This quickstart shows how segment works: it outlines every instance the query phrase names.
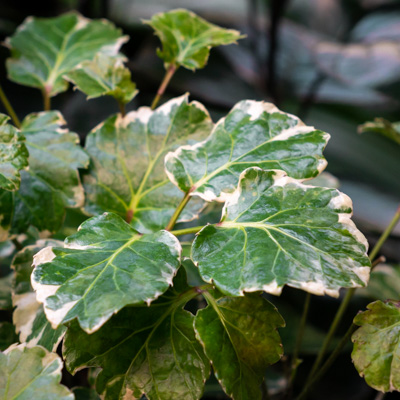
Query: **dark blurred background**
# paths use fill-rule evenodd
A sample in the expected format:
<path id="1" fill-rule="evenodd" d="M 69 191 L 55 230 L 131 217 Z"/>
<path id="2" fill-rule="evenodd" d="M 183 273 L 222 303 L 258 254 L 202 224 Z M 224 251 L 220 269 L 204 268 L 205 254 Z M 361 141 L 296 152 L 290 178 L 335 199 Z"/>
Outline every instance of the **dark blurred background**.
<path id="1" fill-rule="evenodd" d="M 329 163 L 327 170 L 340 180 L 340 189 L 353 199 L 356 223 L 373 245 L 395 212 L 400 200 L 400 147 L 385 137 L 372 133 L 357 134 L 357 126 L 378 116 L 393 121 L 400 121 L 400 0 L 81 0 L 42 0 L 38 1 L 0 0 L 0 41 L 12 34 L 18 25 L 29 15 L 49 17 L 71 10 L 77 10 L 87 17 L 110 19 L 130 37 L 130 41 L 122 48 L 140 92 L 127 110 L 150 104 L 164 73 L 162 62 L 154 53 L 159 43 L 149 27 L 142 24 L 140 19 L 148 19 L 155 13 L 179 7 L 190 9 L 210 21 L 225 27 L 236 28 L 248 36 L 235 45 L 213 49 L 207 67 L 194 73 L 181 68 L 172 80 L 164 100 L 188 91 L 193 99 L 203 102 L 216 120 L 222 116 L 240 99 L 254 99 L 274 102 L 284 111 L 298 115 L 308 124 L 329 132 L 332 136 L 325 153 Z M 52 106 L 63 113 L 71 130 L 78 132 L 83 142 L 87 133 L 117 109 L 112 99 L 102 98 L 87 102 L 83 94 L 71 90 L 54 98 Z M 359 379 L 346 354 L 347 366 L 336 370 L 336 379 L 324 379 L 319 399 L 374 399 L 375 394 Z M 3 45 L 0 49 L 0 81 L 20 118 L 31 112 L 43 110 L 40 91 L 20 86 L 7 80 L 4 62 L 10 53 Z M 311 322 L 320 329 L 329 325 L 330 318 L 321 319 L 321 313 L 332 316 L 338 303 L 322 299 L 311 310 Z M 400 264 L 400 225 L 382 249 L 389 262 Z M 290 307 L 284 312 L 285 304 L 277 305 L 286 319 L 293 309 L 301 308 L 302 293 L 293 294 L 289 288 L 286 293 Z M 321 332 L 310 326 L 306 340 L 310 354 L 316 351 L 321 339 Z M 359 307 L 366 307 L 356 301 L 348 316 L 350 321 Z M 214 398 L 224 398 L 215 388 Z M 294 315 L 291 326 L 296 327 Z M 386 398 L 400 398 L 398 394 Z M 0 104 L 0 113 L 5 111 Z"/>

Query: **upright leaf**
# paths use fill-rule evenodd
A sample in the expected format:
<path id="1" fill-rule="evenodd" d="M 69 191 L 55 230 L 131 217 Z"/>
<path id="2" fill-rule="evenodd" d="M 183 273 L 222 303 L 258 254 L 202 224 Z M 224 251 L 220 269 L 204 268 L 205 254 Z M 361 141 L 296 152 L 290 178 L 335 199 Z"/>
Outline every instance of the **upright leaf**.
<path id="1" fill-rule="evenodd" d="M 311 178 L 316 176 L 326 167 L 326 161 L 321 154 L 329 138 L 328 134 L 305 125 L 296 117 L 280 111 L 273 105 L 269 103 L 245 100 L 238 103 L 227 116 L 218 122 L 210 136 L 202 143 L 189 146 L 183 146 L 166 156 L 165 164 L 167 173 L 171 181 L 177 185 L 184 192 L 191 191 L 191 195 L 199 196 L 208 201 L 222 201 L 236 188 L 240 173 L 248 167 L 256 166 L 265 169 L 281 169 L 287 172 L 289 176 L 299 179 Z"/>
<path id="2" fill-rule="evenodd" d="M 77 317 L 81 328 L 90 333 L 96 331 L 115 313 L 127 305 L 145 303 L 149 304 L 167 290 L 180 264 L 181 247 L 178 240 L 168 231 L 160 231 L 153 234 L 141 235 L 116 214 L 106 214 L 86 220 L 80 227 L 78 232 L 65 240 L 65 248 L 48 247 L 40 251 L 34 258 L 35 269 L 32 278 L 32 284 L 37 293 L 37 300 L 44 303 L 45 313 L 54 328 Z"/>
<path id="3" fill-rule="evenodd" d="M 392 123 L 382 118 L 377 118 L 372 122 L 367 122 L 363 124 L 358 127 L 358 133 L 373 132 L 379 133 L 382 135 L 392 140 L 398 144 L 400 144 L 400 122 L 394 122 Z"/>
<path id="4" fill-rule="evenodd" d="M 131 74 L 128 68 L 123 65 L 123 60 L 119 57 L 112 57 L 100 53 L 92 60 L 84 61 L 75 68 L 65 75 L 65 78 L 74 84 L 76 88 L 85 93 L 89 99 L 95 98 L 100 96 L 107 95 L 114 97 L 119 103 L 124 104 L 129 103 L 137 93 L 136 86 L 131 80 Z"/>
<path id="5" fill-rule="evenodd" d="M 289 177 L 282 171 L 264 171 L 257 168 L 251 168 L 243 172 L 237 189 L 225 204 L 220 223 L 207 226 L 200 231 L 192 245 L 192 259 L 198 264 L 200 273 L 205 281 L 214 283 L 224 293 L 235 296 L 242 296 L 244 292 L 263 291 L 279 295 L 284 284 L 319 295 L 327 294 L 333 296 L 338 296 L 340 287 L 352 287 L 365 286 L 369 278 L 370 263 L 366 253 L 368 245 L 366 240 L 350 219 L 352 211 L 352 204 L 349 198 L 335 189 L 306 186 Z"/>
<path id="6" fill-rule="evenodd" d="M 386 302 L 378 301 L 371 303 L 367 306 L 368 310 L 357 315 L 354 319 L 354 323 L 361 327 L 352 335 L 352 340 L 354 344 L 352 355 L 352 359 L 355 366 L 360 375 L 365 378 L 367 384 L 375 389 L 383 392 L 394 391 L 400 391 L 400 347 L 399 343 L 400 333 L 400 305 L 398 301 L 389 300 Z"/>
<path id="7" fill-rule="evenodd" d="M 98 52 L 113 55 L 117 54 L 121 45 L 127 41 L 127 37 L 121 35 L 121 30 L 117 29 L 111 22 L 104 20 L 89 20 L 75 12 L 65 14 L 55 18 L 44 18 L 28 17 L 12 37 L 7 38 L 6 43 L 10 48 L 12 57 L 7 60 L 7 68 L 10 79 L 15 82 L 40 89 L 47 92 L 50 97 L 68 89 L 68 82 L 62 77 L 84 60 L 92 60 Z"/>
<path id="8" fill-rule="evenodd" d="M 89 173 L 84 180 L 86 192 L 86 209 L 89 213 L 98 214 L 108 211 L 113 212 L 130 221 L 137 230 L 143 233 L 153 232 L 165 227 L 182 197 L 182 193 L 170 183 L 164 169 L 164 157 L 167 152 L 185 144 L 192 144 L 205 138 L 212 128 L 212 122 L 207 112 L 202 105 L 196 102 L 188 103 L 188 96 L 186 95 L 168 102 L 154 111 L 145 106 L 128 114 L 123 119 L 120 115 L 110 117 L 87 136 L 86 149 L 91 156 L 92 162 Z M 194 202 L 187 207 L 181 216 L 181 220 L 191 220 L 203 206 L 203 202 Z"/>
<path id="9" fill-rule="evenodd" d="M 28 347 L 40 345 L 51 351 L 55 352 L 64 335 L 66 329 L 63 325 L 53 330 L 44 313 L 43 305 L 36 300 L 36 294 L 30 284 L 32 269 L 34 255 L 42 249 L 49 246 L 62 246 L 62 242 L 54 240 L 39 240 L 33 245 L 27 246 L 16 254 L 12 262 L 12 267 L 15 271 L 15 278 L 13 284 L 13 291 L 12 302 L 15 309 L 13 315 L 13 320 L 16 330 L 19 334 L 19 341 L 22 343 L 26 342 Z"/>
<path id="10" fill-rule="evenodd" d="M 0 354 L 0 399 L 11 400 L 24 399 L 47 400 L 73 400 L 74 396 L 66 387 L 60 384 L 61 377 L 62 363 L 60 358 L 57 354 L 48 352 L 47 350 L 40 346 L 29 348 L 22 344 L 18 346 L 12 346 Z"/>
<path id="11" fill-rule="evenodd" d="M 157 54 L 164 62 L 167 68 L 170 65 L 181 66 L 194 70 L 198 68 L 202 68 L 206 65 L 209 55 L 210 49 L 215 46 L 232 44 L 242 37 L 239 31 L 225 29 L 210 23 L 189 11 L 181 9 L 177 9 L 168 12 L 156 14 L 149 20 L 143 21 L 154 29 L 162 44 L 162 50 L 158 49 Z"/>
<path id="12" fill-rule="evenodd" d="M 3 114 L 0 114 L 0 188 L 7 190 L 17 190 L 19 187 L 21 178 L 19 171 L 27 167 L 28 165 L 28 158 L 29 154 L 25 144 L 25 139 L 23 135 L 19 134 L 18 130 L 13 126 L 6 122 L 10 119 Z"/>
<path id="13" fill-rule="evenodd" d="M 21 132 L 26 138 L 26 146 L 29 151 L 29 170 L 21 172 L 21 185 L 19 191 L 11 192 L 0 191 L 0 214 L 3 218 L 0 223 L 4 230 L 10 230 L 10 234 L 24 233 L 31 224 L 41 232 L 45 231 L 54 232 L 60 228 L 65 214 L 65 207 L 81 207 L 84 202 L 84 194 L 77 168 L 87 168 L 89 161 L 87 154 L 78 146 L 79 136 L 61 127 L 66 124 L 61 114 L 56 111 L 29 114 L 22 123 Z"/>
<path id="14" fill-rule="evenodd" d="M 211 360 L 215 375 L 228 396 L 235 400 L 256 400 L 261 399 L 261 384 L 265 376 L 265 369 L 270 365 L 278 361 L 283 356 L 283 349 L 277 328 L 285 326 L 284 321 L 274 306 L 260 296 L 254 295 L 247 295 L 242 298 L 222 298 L 215 300 L 210 293 L 206 298 L 209 305 L 204 309 L 198 311 L 195 321 L 196 334 L 203 346 L 207 357 Z"/>
<path id="15" fill-rule="evenodd" d="M 112 400 L 131 398 L 140 398 L 143 393 L 148 399 L 169 400 L 195 400 L 200 398 L 203 390 L 204 383 L 209 374 L 209 364 L 200 345 L 196 340 L 193 325 L 193 315 L 183 309 L 184 304 L 190 299 L 196 296 L 195 290 L 188 288 L 181 280 L 186 276 L 180 271 L 174 282 L 174 287 L 149 307 L 132 307 L 124 308 L 98 331 L 90 335 L 81 330 L 76 323 L 72 323 L 66 334 L 63 351 L 67 368 L 73 373 L 85 367 L 101 367 L 102 371 L 98 374 L 96 385 L 98 392 L 103 394 L 105 399 Z"/>

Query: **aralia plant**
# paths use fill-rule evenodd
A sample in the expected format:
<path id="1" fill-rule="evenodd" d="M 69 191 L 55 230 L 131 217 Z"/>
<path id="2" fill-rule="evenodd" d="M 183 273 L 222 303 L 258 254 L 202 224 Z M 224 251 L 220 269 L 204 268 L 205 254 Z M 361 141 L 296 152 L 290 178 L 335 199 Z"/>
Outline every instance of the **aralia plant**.
<path id="1" fill-rule="evenodd" d="M 0 355 L 0 398 L 21 399 L 28 395 L 37 399 L 71 399 L 81 391 L 96 398 L 96 393 L 69 389 L 59 383 L 63 364 L 71 374 L 85 368 L 98 371 L 94 388 L 104 399 L 200 400 L 211 369 L 227 396 L 239 400 L 269 398 L 264 378 L 266 368 L 280 360 L 284 352 L 277 329 L 286 326 L 283 317 L 261 293 L 279 295 L 285 285 L 317 295 L 338 296 L 341 288 L 351 289 L 340 311 L 344 310 L 355 288 L 367 285 L 371 266 L 380 248 L 369 258 L 367 241 L 351 220 L 352 206 L 350 198 L 336 189 L 314 186 L 305 182 L 318 176 L 327 165 L 322 153 L 330 136 L 263 101 L 243 100 L 215 124 L 203 104 L 189 101 L 187 93 L 158 106 L 168 84 L 178 68 L 196 69 L 205 67 L 211 47 L 232 44 L 242 37 L 239 32 L 214 25 L 185 10 L 174 10 L 146 20 L 163 44 L 158 52 L 167 71 L 152 105 L 127 113 L 124 106 L 138 94 L 119 48 L 129 39 L 107 20 L 89 20 L 74 12 L 50 19 L 28 18 L 6 42 L 12 53 L 6 64 L 11 81 L 40 89 L 44 99 L 44 112 L 30 114 L 20 122 L 2 90 L 0 96 L 14 126 L 4 114 L 0 120 L 0 234 L 3 254 L 12 255 L 12 273 L 2 280 L 12 289 L 5 289 L 3 298 L 13 297 L 4 307 L 13 308 L 13 323 L 19 338 Z M 355 364 L 370 385 L 380 390 L 399 390 L 398 370 L 377 355 L 376 329 L 383 328 L 389 319 L 399 324 L 400 314 L 397 302 L 371 304 L 368 311 L 357 316 L 355 322 L 363 326 L 353 335 Z M 107 95 L 115 97 L 121 112 L 105 119 L 87 135 L 85 147 L 80 146 L 77 134 L 69 131 L 60 112 L 50 110 L 52 97 L 67 90 L 70 83 L 91 98 Z M 81 208 L 88 217 L 63 243 L 52 236 L 61 229 L 67 208 Z M 341 315 L 338 315 L 300 398 L 304 398 L 318 375 L 328 346 Z M 296 374 L 301 336 L 292 360 L 292 382 Z M 214 220 L 209 211 L 213 204 L 223 205 L 219 220 Z M 196 273 L 197 285 L 188 284 L 186 270 Z M 398 212 L 385 234 L 386 238 L 398 219 Z M 62 340 L 62 358 L 55 353 Z M 397 343 L 388 349 L 395 355 Z M 393 373 L 388 384 L 387 368 Z M 301 324 L 304 329 L 306 309 Z"/>

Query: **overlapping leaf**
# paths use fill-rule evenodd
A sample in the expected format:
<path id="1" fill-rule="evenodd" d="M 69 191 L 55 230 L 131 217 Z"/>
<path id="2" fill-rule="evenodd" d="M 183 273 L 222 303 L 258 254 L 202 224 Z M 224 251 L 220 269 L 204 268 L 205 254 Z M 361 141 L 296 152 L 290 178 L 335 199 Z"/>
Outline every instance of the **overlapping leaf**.
<path id="1" fill-rule="evenodd" d="M 285 324 L 281 316 L 273 305 L 261 297 L 253 294 L 240 298 L 221 298 L 216 300 L 209 294 L 206 298 L 209 304 L 207 308 L 198 311 L 195 321 L 195 328 L 197 336 L 204 348 L 206 354 L 212 363 L 215 375 L 226 393 L 235 400 L 254 400 L 261 399 L 261 392 L 260 387 L 265 375 L 265 369 L 270 365 L 278 361 L 283 354 L 283 350 L 277 328 L 285 326 Z"/>
<path id="2" fill-rule="evenodd" d="M 60 384 L 62 366 L 62 362 L 57 354 L 48 352 L 47 350 L 39 346 L 29 348 L 23 345 L 12 346 L 2 353 L 0 353 L 0 398 L 10 400 L 16 399 L 59 400 L 73 400 L 74 396 L 66 387 Z"/>
<path id="3" fill-rule="evenodd" d="M 334 189 L 306 186 L 289 177 L 282 171 L 264 171 L 257 168 L 252 168 L 243 172 L 237 190 L 225 204 L 221 222 L 215 225 L 208 225 L 199 232 L 192 246 L 192 259 L 198 264 L 200 273 L 206 282 L 213 282 L 222 292 L 236 296 L 249 292 L 261 290 L 274 294 L 279 294 L 283 286 L 287 285 L 320 295 L 326 294 L 337 297 L 341 287 L 352 287 L 365 286 L 369 276 L 370 263 L 366 253 L 368 245 L 365 238 L 356 228 L 350 219 L 352 210 L 351 200 L 345 195 Z"/>
<path id="4" fill-rule="evenodd" d="M 36 345 L 40 345 L 51 351 L 55 352 L 59 343 L 64 335 L 66 329 L 63 325 L 53 330 L 44 313 L 43 305 L 36 300 L 36 294 L 33 290 L 30 282 L 34 255 L 44 248 L 50 246 L 62 246 L 64 243 L 54 240 L 40 240 L 33 245 L 26 247 L 15 255 L 12 263 L 12 267 L 15 271 L 15 278 L 13 284 L 13 292 L 12 301 L 15 308 L 13 315 L 13 320 L 16 330 L 19 334 L 19 341 L 22 343 L 26 342 L 27 346 L 31 347 Z"/>
<path id="5" fill-rule="evenodd" d="M 89 20 L 76 13 L 70 13 L 54 18 L 43 18 L 29 17 L 18 29 L 15 34 L 7 39 L 6 43 L 11 49 L 11 58 L 7 60 L 8 77 L 15 82 L 29 86 L 35 87 L 47 92 L 51 97 L 68 89 L 68 82 L 62 77 L 80 63 L 86 60 L 92 60 L 98 52 L 113 55 L 117 54 L 121 45 L 127 41 L 127 37 L 121 36 L 121 29 L 116 29 L 113 24 L 105 20 Z"/>
<path id="6" fill-rule="evenodd" d="M 325 167 L 327 163 L 321 154 L 329 138 L 328 134 L 305 125 L 296 117 L 279 111 L 273 104 L 246 100 L 238 103 L 227 116 L 219 121 L 211 134 L 204 142 L 190 146 L 184 146 L 166 156 L 166 169 L 169 177 L 182 191 L 186 192 L 190 190 L 192 195 L 199 196 L 208 201 L 218 200 L 222 201 L 226 198 L 226 194 L 234 191 L 237 185 L 240 173 L 248 167 L 256 166 L 265 169 L 281 169 L 287 172 L 289 176 L 299 179 L 316 177 Z"/>
<path id="7" fill-rule="evenodd" d="M 144 22 L 151 26 L 161 41 L 162 45 L 162 50 L 158 49 L 157 53 L 164 62 L 167 68 L 169 65 L 182 66 L 189 69 L 203 68 L 206 65 L 211 47 L 234 43 L 241 38 L 240 32 L 233 30 L 225 29 L 210 23 L 189 11 L 181 9 L 177 9 L 164 13 L 155 14 L 150 20 Z"/>
<path id="8" fill-rule="evenodd" d="M 0 113 L 0 188 L 7 190 L 18 190 L 20 183 L 20 170 L 28 166 L 28 160 L 29 154 L 25 144 L 25 140 L 24 136 L 20 134 L 16 128 L 6 122 L 10 119 L 6 116 Z"/>
<path id="9" fill-rule="evenodd" d="M 204 384 L 209 374 L 209 362 L 206 358 L 200 344 L 196 341 L 193 325 L 193 315 L 183 309 L 185 302 L 197 295 L 194 290 L 187 287 L 185 274 L 182 269 L 174 280 L 174 286 L 167 293 L 149 307 L 134 307 L 124 308 L 98 331 L 90 336 L 79 328 L 77 324 L 72 323 L 66 334 L 63 351 L 67 367 L 72 373 L 87 366 L 100 367 L 104 370 L 98 375 L 96 385 L 98 392 L 103 394 L 106 400 L 115 400 L 125 398 L 140 398 L 143 393 L 148 399 L 169 400 L 175 399 L 188 400 L 200 399 Z"/>
<path id="10" fill-rule="evenodd" d="M 160 231 L 153 234 L 141 235 L 117 215 L 109 213 L 91 218 L 82 224 L 78 232 L 65 240 L 65 248 L 48 247 L 40 251 L 34 258 L 35 269 L 32 278 L 32 284 L 37 293 L 37 300 L 44 303 L 45 313 L 54 328 L 65 322 L 77 318 L 81 327 L 88 333 L 94 332 L 114 314 L 128 304 L 140 304 L 145 302 L 149 304 L 167 290 L 180 264 L 180 256 L 181 248 L 178 240 L 167 231 Z"/>
<path id="11" fill-rule="evenodd" d="M 122 59 L 105 55 L 100 53 L 92 60 L 84 61 L 66 75 L 66 79 L 72 82 L 78 89 L 86 94 L 89 99 L 105 95 L 109 95 L 115 98 L 119 103 L 124 104 L 129 103 L 137 93 L 136 86 L 131 80 L 131 74 L 128 68 L 124 67 Z"/>
<path id="12" fill-rule="evenodd" d="M 78 168 L 87 168 L 89 161 L 87 154 L 78 146 L 79 140 L 77 135 L 61 127 L 66 123 L 58 111 L 31 114 L 26 117 L 21 126 L 21 132 L 26 138 L 26 145 L 29 151 L 29 170 L 21 172 L 21 185 L 19 191 L 12 192 L 0 191 L 0 214 L 2 218 L 0 223 L 4 231 L 10 230 L 10 234 L 18 234 L 26 231 L 31 224 L 41 231 L 48 231 L 53 232 L 59 229 L 62 223 L 65 212 L 65 207 L 81 207 L 84 202 L 84 194 L 78 173 Z"/>
<path id="13" fill-rule="evenodd" d="M 389 300 L 385 303 L 381 301 L 377 301 L 372 303 L 367 306 L 368 310 L 357 315 L 354 319 L 355 324 L 361 326 L 352 336 L 352 340 L 354 344 L 352 355 L 352 359 L 357 370 L 370 386 L 377 390 L 384 392 L 396 390 L 400 392 L 400 350 L 399 346 L 400 328 L 400 306 L 399 302 Z"/>
<path id="14" fill-rule="evenodd" d="M 11 283 L 13 278 L 13 274 L 9 274 L 5 276 L 0 278 L 0 310 L 5 310 L 10 309 L 12 308 L 11 291 Z"/>
<path id="15" fill-rule="evenodd" d="M 202 105 L 196 102 L 189 103 L 186 95 L 168 102 L 154 111 L 142 106 L 138 111 L 127 114 L 125 118 L 118 116 L 111 117 L 89 134 L 86 144 L 86 149 L 92 160 L 90 171 L 84 181 L 86 192 L 86 210 L 94 215 L 107 211 L 116 213 L 127 220 L 132 220 L 132 225 L 139 231 L 143 233 L 156 231 L 165 227 L 182 197 L 182 193 L 170 183 L 164 169 L 164 157 L 167 152 L 185 144 L 192 144 L 205 138 L 212 128 L 212 122 L 207 112 Z M 202 202 L 194 202 L 188 205 L 181 216 L 181 220 L 191 220 L 202 207 Z"/>
<path id="16" fill-rule="evenodd" d="M 392 140 L 398 144 L 400 144 L 400 122 L 396 122 L 392 123 L 382 118 L 377 118 L 372 122 L 367 122 L 359 126 L 358 129 L 359 133 L 372 132 L 380 133 L 381 134 Z"/>
<path id="17" fill-rule="evenodd" d="M 5 321 L 6 322 L 0 322 L 0 351 L 2 351 L 9 347 L 11 345 L 18 342 L 18 337 L 15 332 L 15 328 L 13 324 Z"/>

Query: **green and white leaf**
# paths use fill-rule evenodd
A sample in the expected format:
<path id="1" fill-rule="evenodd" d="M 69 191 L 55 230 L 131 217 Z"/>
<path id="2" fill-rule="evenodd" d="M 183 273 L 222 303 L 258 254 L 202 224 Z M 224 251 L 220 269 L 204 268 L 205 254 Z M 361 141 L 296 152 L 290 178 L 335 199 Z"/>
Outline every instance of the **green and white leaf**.
<path id="1" fill-rule="evenodd" d="M 89 172 L 84 179 L 86 194 L 86 211 L 92 214 L 100 214 L 104 212 L 114 212 L 132 223 L 135 228 L 142 233 L 154 232 L 165 227 L 182 198 L 182 193 L 169 181 L 164 169 L 164 158 L 168 151 L 174 150 L 181 145 L 189 145 L 205 138 L 211 130 L 213 125 L 208 113 L 202 105 L 196 102 L 188 103 L 188 96 L 184 95 L 168 102 L 154 111 L 147 107 L 142 107 L 137 111 L 128 113 L 124 118 L 119 115 L 112 116 L 92 131 L 87 137 L 86 148 L 92 160 Z M 181 215 L 180 221 L 192 220 L 203 207 L 203 202 L 197 201 L 189 204 Z"/>
<path id="2" fill-rule="evenodd" d="M 209 55 L 210 49 L 216 46 L 232 44 L 242 37 L 238 31 L 234 30 L 229 30 L 210 23 L 193 13 L 189 11 L 181 9 L 177 9 L 168 12 L 155 14 L 151 19 L 143 22 L 153 27 L 162 44 L 162 50 L 158 49 L 157 54 L 164 62 L 167 69 L 169 65 L 181 66 L 194 70 L 198 68 L 202 68 L 206 65 Z"/>
<path id="3" fill-rule="evenodd" d="M 106 95 L 114 97 L 119 103 L 124 104 L 128 103 L 137 95 L 136 84 L 131 81 L 131 74 L 128 68 L 123 65 L 123 59 L 120 57 L 112 57 L 100 53 L 92 60 L 85 61 L 80 64 L 71 71 L 65 75 L 66 79 L 75 85 L 75 87 L 86 94 L 88 99 L 90 99 Z"/>
<path id="4" fill-rule="evenodd" d="M 11 273 L 1 278 L 0 279 L 0 310 L 5 310 L 12 309 L 12 301 L 11 297 L 13 274 Z"/>
<path id="5" fill-rule="evenodd" d="M 121 30 L 116 28 L 111 22 L 104 20 L 90 20 L 73 11 L 55 18 L 44 18 L 28 17 L 19 27 L 14 35 L 6 39 L 6 45 L 11 49 L 11 57 L 7 61 L 8 77 L 15 82 L 40 89 L 53 96 L 68 89 L 68 83 L 63 76 L 85 60 L 92 60 L 98 52 L 110 55 L 116 55 L 122 44 L 128 40 L 126 36 L 121 36 Z"/>
<path id="6" fill-rule="evenodd" d="M 201 397 L 205 381 L 209 375 L 210 369 L 209 362 L 205 356 L 201 346 L 196 340 L 193 325 L 194 316 L 183 308 L 187 301 L 196 296 L 194 289 L 187 287 L 184 271 L 180 270 L 174 281 L 174 287 L 149 307 L 142 306 L 124 308 L 98 331 L 89 335 L 79 328 L 78 324 L 72 323 L 66 334 L 63 349 L 63 353 L 67 368 L 72 373 L 89 366 L 103 368 L 96 380 L 97 391 L 107 400 L 113 400 L 131 398 L 139 399 L 143 393 L 148 399 L 169 400 L 195 400 Z"/>
<path id="7" fill-rule="evenodd" d="M 227 395 L 234 400 L 261 400 L 261 392 L 260 388 L 265 376 L 265 371 L 268 366 L 277 362 L 283 356 L 283 349 L 277 328 L 282 327 L 286 324 L 275 307 L 269 302 L 260 296 L 251 294 L 241 298 L 230 298 L 226 297 L 216 300 L 209 293 L 206 297 L 209 306 L 199 311 L 195 319 L 195 325 L 196 335 L 204 347 L 207 357 L 211 360 L 215 375 Z"/>
<path id="8" fill-rule="evenodd" d="M 400 305 L 398 301 L 389 300 L 385 302 L 379 301 L 371 303 L 367 306 L 368 310 L 357 315 L 354 319 L 354 324 L 361 326 L 353 335 L 352 339 L 354 346 L 352 353 L 352 359 L 355 366 L 360 375 L 365 378 L 366 383 L 373 388 L 382 392 L 395 391 L 400 391 L 400 349 L 399 345 L 400 329 Z"/>
<path id="9" fill-rule="evenodd" d="M 148 305 L 168 289 L 180 264 L 181 247 L 178 240 L 168 231 L 160 231 L 153 234 L 141 235 L 117 215 L 105 212 L 102 216 L 94 217 L 84 222 L 76 233 L 65 240 L 65 248 L 46 247 L 34 256 L 35 269 L 32 276 L 32 284 L 37 294 L 37 301 L 44 303 L 45 313 L 54 328 L 77 317 L 81 328 L 90 333 L 96 331 L 114 314 L 127 305 L 147 303 Z"/>
<path id="10" fill-rule="evenodd" d="M 27 167 L 29 154 L 25 144 L 25 139 L 14 126 L 7 123 L 9 119 L 6 115 L 0 113 L 0 188 L 11 191 L 19 188 L 21 178 L 19 171 Z"/>
<path id="11" fill-rule="evenodd" d="M 87 168 L 89 161 L 88 155 L 79 145 L 79 138 L 77 134 L 70 132 L 64 128 L 65 122 L 61 114 L 55 110 L 49 112 L 35 113 L 28 115 L 22 123 L 21 132 L 26 138 L 26 145 L 29 151 L 29 170 L 21 172 L 21 185 L 19 191 L 11 192 L 0 191 L 0 223 L 5 231 L 9 230 L 11 235 L 25 232 L 31 224 L 41 232 L 56 232 L 61 226 L 65 213 L 65 207 L 81 207 L 84 203 L 84 193 L 78 173 L 78 168 Z"/>
<path id="12" fill-rule="evenodd" d="M 360 133 L 371 132 L 375 132 L 387 137 L 392 140 L 398 144 L 400 144 L 400 122 L 394 122 L 392 123 L 382 118 L 375 118 L 374 122 L 367 122 L 363 124 L 358 127 L 358 132 Z"/>
<path id="13" fill-rule="evenodd" d="M 317 176 L 326 166 L 326 161 L 323 157 L 322 152 L 329 138 L 328 134 L 305 125 L 296 117 L 278 110 L 273 104 L 256 101 L 244 100 L 235 105 L 228 115 L 216 124 L 213 131 L 205 141 L 191 146 L 183 146 L 166 156 L 165 163 L 167 173 L 170 180 L 184 192 L 190 191 L 192 196 L 199 196 L 207 201 L 224 201 L 236 188 L 241 172 L 250 167 L 258 167 L 264 169 L 280 169 L 286 171 L 289 176 L 298 179 L 308 179 Z"/>
<path id="14" fill-rule="evenodd" d="M 57 354 L 49 352 L 41 346 L 29 348 L 22 344 L 17 346 L 13 345 L 0 354 L 0 398 L 10 400 L 24 399 L 47 400 L 73 400 L 74 396 L 66 387 L 60 384 L 63 363 Z"/>
<path id="15" fill-rule="evenodd" d="M 368 281 L 370 270 L 370 262 L 366 253 L 368 244 L 364 236 L 359 232 L 350 218 L 352 213 L 352 204 L 349 197 L 335 189 L 306 186 L 289 177 L 282 171 L 264 171 L 255 167 L 242 172 L 238 188 L 225 204 L 220 223 L 206 226 L 197 235 L 192 246 L 192 259 L 198 265 L 201 276 L 207 282 L 212 282 L 224 293 L 235 296 L 242 296 L 244 292 L 265 291 L 279 296 L 285 284 L 318 295 L 326 294 L 337 297 L 340 288 L 365 286 Z"/>
<path id="16" fill-rule="evenodd" d="M 26 344 L 29 347 L 40 345 L 51 351 L 55 352 L 66 331 L 66 327 L 61 325 L 56 329 L 52 328 L 44 313 L 43 305 L 36 300 L 36 293 L 34 292 L 30 282 L 33 269 L 32 267 L 34 255 L 44 248 L 50 246 L 63 246 L 62 242 L 55 240 L 39 240 L 33 245 L 27 246 L 16 254 L 12 263 L 12 267 L 15 271 L 15 278 L 13 284 L 13 294 L 12 298 L 15 309 L 13 315 L 13 322 L 19 335 L 19 341 Z"/>

